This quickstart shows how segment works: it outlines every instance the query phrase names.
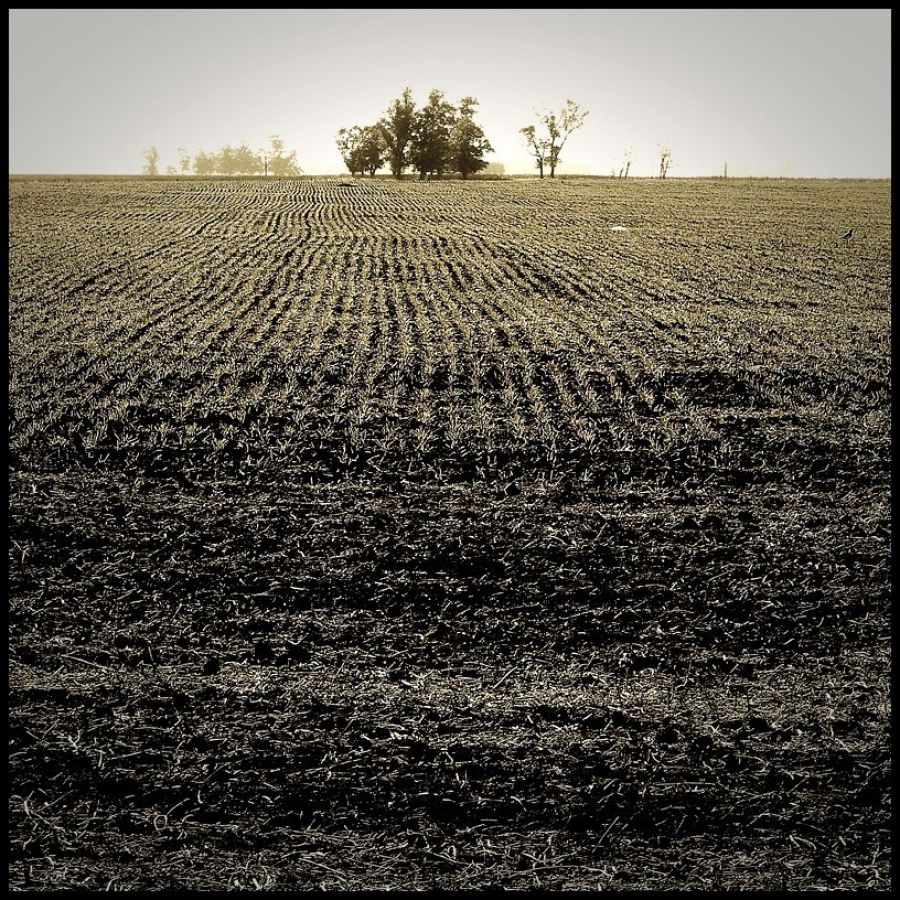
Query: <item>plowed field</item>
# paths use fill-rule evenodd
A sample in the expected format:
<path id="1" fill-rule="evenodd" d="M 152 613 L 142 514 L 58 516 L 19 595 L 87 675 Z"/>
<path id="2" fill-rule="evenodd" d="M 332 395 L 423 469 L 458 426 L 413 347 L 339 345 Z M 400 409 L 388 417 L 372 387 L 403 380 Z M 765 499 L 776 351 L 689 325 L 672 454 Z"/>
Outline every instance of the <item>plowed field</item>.
<path id="1" fill-rule="evenodd" d="M 889 884 L 889 738 L 891 295 L 890 182 L 526 180 L 430 184 L 320 180 L 11 179 L 9 183 L 10 711 L 10 885 L 17 889 L 245 888 L 887 888 Z"/>

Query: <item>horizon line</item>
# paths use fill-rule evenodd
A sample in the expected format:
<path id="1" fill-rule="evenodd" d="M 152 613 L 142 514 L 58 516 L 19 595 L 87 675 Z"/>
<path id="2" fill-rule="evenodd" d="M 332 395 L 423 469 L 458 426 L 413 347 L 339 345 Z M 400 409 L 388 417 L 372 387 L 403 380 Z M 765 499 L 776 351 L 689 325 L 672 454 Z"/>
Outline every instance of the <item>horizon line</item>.
<path id="1" fill-rule="evenodd" d="M 589 178 L 616 181 L 655 181 L 700 180 L 735 181 L 754 179 L 761 180 L 819 180 L 878 181 L 891 180 L 891 175 L 868 176 L 846 175 L 779 175 L 769 174 L 725 175 L 719 174 L 695 175 L 668 175 L 663 178 L 655 175 L 630 175 L 624 178 L 615 175 L 590 173 L 559 173 L 552 177 L 520 172 L 489 174 L 475 173 L 467 179 L 452 175 L 421 180 L 412 172 L 398 179 L 389 173 L 380 173 L 375 176 L 353 176 L 346 172 L 324 173 L 302 173 L 298 175 L 284 176 L 253 174 L 225 175 L 221 174 L 201 175 L 187 173 L 146 175 L 138 173 L 74 172 L 8 172 L 8 178 L 121 178 L 151 180 L 288 180 L 324 178 L 338 178 L 356 180 L 363 182 L 382 180 L 430 183 L 437 181 L 496 181 L 526 178 L 547 181 L 576 178 Z"/>

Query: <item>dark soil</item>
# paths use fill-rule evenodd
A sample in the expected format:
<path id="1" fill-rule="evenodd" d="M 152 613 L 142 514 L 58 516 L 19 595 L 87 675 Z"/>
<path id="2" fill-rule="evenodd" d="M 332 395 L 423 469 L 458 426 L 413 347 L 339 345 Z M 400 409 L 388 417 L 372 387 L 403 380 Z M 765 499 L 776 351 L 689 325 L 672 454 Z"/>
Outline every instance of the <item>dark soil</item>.
<path id="1" fill-rule="evenodd" d="M 379 184 L 361 195 L 305 181 L 314 253 L 339 254 L 298 279 L 330 301 L 324 274 L 349 264 L 340 243 L 315 245 L 327 204 L 370 204 L 373 233 L 457 233 L 457 219 L 483 229 L 489 204 L 497 234 L 478 237 L 534 297 L 543 319 L 502 307 L 506 283 L 491 269 L 496 335 L 444 352 L 438 339 L 418 361 L 389 346 L 383 376 L 363 376 L 370 354 L 342 357 L 351 341 L 366 345 L 365 312 L 306 344 L 285 327 L 269 357 L 227 356 L 228 336 L 195 336 L 173 351 L 166 322 L 192 315 L 182 285 L 165 300 L 166 253 L 115 269 L 116 250 L 82 225 L 128 196 L 108 228 L 150 242 L 194 216 L 205 183 L 11 182 L 10 755 L 11 889 L 888 889 L 890 885 L 890 304 L 888 188 L 843 184 L 838 196 L 804 183 L 666 186 L 568 183 L 563 200 L 530 183 L 474 185 L 472 199 L 460 186 Z M 456 270 L 454 322 L 483 322 L 465 299 L 481 269 L 435 239 L 409 286 L 411 335 L 426 340 L 424 273 Z M 137 323 L 115 317 L 115 286 L 145 285 L 143 266 L 161 266 L 152 281 L 160 311 Z M 252 304 L 219 322 L 252 340 L 269 307 Z M 572 220 L 571 244 L 545 258 L 537 229 Z M 612 221 L 644 222 L 646 245 L 607 245 Z M 274 400 L 279 371 L 309 403 L 301 420 Z M 257 277 L 250 263 L 291 266 L 269 245 L 226 265 Z M 226 193 L 207 221 L 225 247 L 238 220 L 216 218 L 241 196 Z M 360 438 L 350 417 L 365 382 L 377 408 Z M 31 246 L 32 226 L 57 208 L 56 244 Z M 742 286 L 738 270 L 747 239 L 756 242 L 757 287 Z M 855 248 L 827 241 L 850 209 L 858 222 Z M 606 357 L 590 342 L 603 314 L 619 323 Z M 475 382 L 483 386 L 493 436 L 475 426 Z M 766 201 L 751 239 L 743 227 L 749 196 Z M 522 428 L 500 414 L 511 391 L 522 400 Z M 457 407 L 474 430 L 457 442 L 449 424 Z M 403 332 L 403 309 L 383 306 L 383 314 Z M 535 225 L 514 199 L 554 221 Z M 692 220 L 680 250 L 671 229 Z"/>

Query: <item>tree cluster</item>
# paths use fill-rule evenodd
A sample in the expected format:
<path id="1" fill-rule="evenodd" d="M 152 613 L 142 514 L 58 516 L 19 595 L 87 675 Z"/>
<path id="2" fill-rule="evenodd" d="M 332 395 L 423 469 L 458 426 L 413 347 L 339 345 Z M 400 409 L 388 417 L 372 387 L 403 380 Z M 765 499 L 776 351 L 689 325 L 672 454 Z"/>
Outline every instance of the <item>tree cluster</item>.
<path id="1" fill-rule="evenodd" d="M 277 135 L 270 135 L 268 147 L 255 152 L 245 144 L 235 148 L 227 145 L 212 153 L 198 151 L 193 161 L 193 169 L 196 175 L 272 175 L 278 177 L 299 175 L 301 170 L 298 164 L 296 151 L 287 151 L 281 138 Z"/>
<path id="2" fill-rule="evenodd" d="M 471 97 L 464 97 L 455 105 L 448 101 L 442 91 L 431 90 L 426 104 L 417 107 L 410 90 L 406 89 L 401 96 L 392 102 L 382 118 L 374 125 L 343 128 L 337 134 L 337 144 L 346 165 L 351 174 L 366 174 L 373 176 L 378 169 L 386 165 L 398 180 L 410 167 L 423 180 L 453 172 L 465 178 L 484 169 L 488 164 L 484 158 L 493 148 L 475 118 L 478 101 Z"/>
<path id="3" fill-rule="evenodd" d="M 199 176 L 220 175 L 270 175 L 278 177 L 296 176 L 302 172 L 297 160 L 297 151 L 286 151 L 283 140 L 277 135 L 270 135 L 268 146 L 257 150 L 251 149 L 245 142 L 237 147 L 227 145 L 214 152 L 199 150 L 193 158 L 184 147 L 177 148 L 178 170 L 173 166 L 167 166 L 166 174 L 175 175 L 179 171 L 183 174 L 193 173 Z M 160 155 L 156 147 L 150 146 L 143 151 L 145 163 L 142 174 L 154 176 L 159 174 L 158 167 Z"/>
<path id="4" fill-rule="evenodd" d="M 385 148 L 378 126 L 354 126 L 348 129 L 342 128 L 337 134 L 337 145 L 346 166 L 351 175 L 362 174 L 374 176 L 377 170 L 383 165 Z"/>

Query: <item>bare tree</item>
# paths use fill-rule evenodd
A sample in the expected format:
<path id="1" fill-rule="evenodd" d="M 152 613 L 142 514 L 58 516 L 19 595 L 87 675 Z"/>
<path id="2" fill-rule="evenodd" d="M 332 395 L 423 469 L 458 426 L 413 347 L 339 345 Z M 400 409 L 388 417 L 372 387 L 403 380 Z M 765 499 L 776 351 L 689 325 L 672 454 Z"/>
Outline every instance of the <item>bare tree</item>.
<path id="1" fill-rule="evenodd" d="M 154 146 L 150 146 L 143 150 L 143 155 L 145 162 L 142 171 L 143 175 L 154 176 L 158 175 L 158 165 L 160 158 L 159 150 Z"/>
<path id="2" fill-rule="evenodd" d="M 550 168 L 550 178 L 555 177 L 555 170 L 560 161 L 560 154 L 569 136 L 575 131 L 582 127 L 589 112 L 584 110 L 571 99 L 567 99 L 558 117 L 555 113 L 544 114 L 543 122 L 547 130 L 550 140 L 548 151 L 548 164 Z"/>
<path id="3" fill-rule="evenodd" d="M 547 157 L 547 141 L 538 137 L 536 127 L 533 125 L 519 129 L 531 154 L 535 159 L 541 180 L 544 176 L 544 167 Z"/>
<path id="4" fill-rule="evenodd" d="M 520 130 L 535 157 L 542 177 L 545 163 L 549 168 L 551 178 L 555 177 L 555 171 L 561 160 L 561 153 L 570 135 L 583 126 L 588 113 L 573 100 L 567 99 L 560 112 L 541 111 L 537 113 L 538 122 L 545 134 L 538 135 L 534 125 Z"/>
<path id="5" fill-rule="evenodd" d="M 543 178 L 545 165 L 550 166 L 550 178 L 556 178 L 556 167 L 562 162 L 560 155 L 570 135 L 581 127 L 588 115 L 588 111 L 582 108 L 573 100 L 566 100 L 561 110 L 557 113 L 544 110 L 537 113 L 538 123 L 544 133 L 538 134 L 536 126 L 530 125 L 520 130 Z"/>
<path id="6" fill-rule="evenodd" d="M 618 178 L 626 178 L 628 177 L 633 160 L 633 149 L 629 147 L 625 149 L 623 156 L 623 161 L 618 173 Z"/>
<path id="7" fill-rule="evenodd" d="M 661 145 L 660 150 L 659 173 L 659 177 L 663 180 L 666 176 L 671 164 L 671 149 L 666 145 Z"/>
<path id="8" fill-rule="evenodd" d="M 179 166 L 181 173 L 185 174 L 189 172 L 191 167 L 191 157 L 185 147 L 178 147 L 177 151 Z"/>

